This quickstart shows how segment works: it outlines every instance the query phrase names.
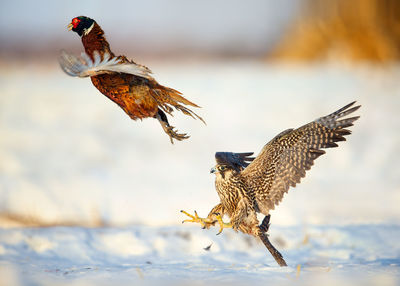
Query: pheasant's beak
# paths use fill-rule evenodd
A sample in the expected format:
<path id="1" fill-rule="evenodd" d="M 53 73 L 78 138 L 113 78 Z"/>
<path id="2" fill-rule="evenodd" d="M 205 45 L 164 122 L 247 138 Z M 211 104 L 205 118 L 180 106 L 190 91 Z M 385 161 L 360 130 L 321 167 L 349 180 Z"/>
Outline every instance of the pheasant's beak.
<path id="1" fill-rule="evenodd" d="M 67 28 L 70 32 L 73 28 L 73 24 L 71 22 L 70 24 L 68 24 Z"/>
<path id="2" fill-rule="evenodd" d="M 210 173 L 213 174 L 211 173 L 216 173 L 217 171 L 215 167 L 213 167 L 212 169 L 211 167 Z"/>

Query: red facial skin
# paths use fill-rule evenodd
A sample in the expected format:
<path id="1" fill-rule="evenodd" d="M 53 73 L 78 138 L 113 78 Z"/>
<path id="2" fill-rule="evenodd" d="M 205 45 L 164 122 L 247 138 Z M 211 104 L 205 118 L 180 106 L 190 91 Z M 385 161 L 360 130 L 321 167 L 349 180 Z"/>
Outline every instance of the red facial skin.
<path id="1" fill-rule="evenodd" d="M 77 18 L 73 18 L 71 23 L 73 26 L 73 28 L 77 28 L 77 27 L 81 21 L 81 20 Z"/>

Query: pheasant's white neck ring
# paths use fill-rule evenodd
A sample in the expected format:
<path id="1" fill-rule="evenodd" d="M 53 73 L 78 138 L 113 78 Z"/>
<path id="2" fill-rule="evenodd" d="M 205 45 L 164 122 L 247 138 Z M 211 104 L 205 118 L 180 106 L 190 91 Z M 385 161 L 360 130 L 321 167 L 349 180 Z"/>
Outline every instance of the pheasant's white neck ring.
<path id="1" fill-rule="evenodd" d="M 84 29 L 83 34 L 83 35 L 87 36 L 86 35 L 90 33 L 90 32 L 93 28 L 95 23 L 93 21 L 92 25 L 87 29 Z"/>

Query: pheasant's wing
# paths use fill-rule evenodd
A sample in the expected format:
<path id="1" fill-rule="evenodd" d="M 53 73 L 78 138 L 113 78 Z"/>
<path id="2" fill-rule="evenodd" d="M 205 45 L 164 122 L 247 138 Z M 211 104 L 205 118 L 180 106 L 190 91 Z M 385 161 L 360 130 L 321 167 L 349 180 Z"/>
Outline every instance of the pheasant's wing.
<path id="1" fill-rule="evenodd" d="M 250 163 L 250 162 L 254 160 L 254 157 L 249 157 L 254 154 L 253 153 L 253 152 L 242 153 L 224 152 L 216 152 L 215 157 L 217 164 L 230 166 L 238 171 L 240 171 L 247 167 Z"/>
<path id="2" fill-rule="evenodd" d="M 280 202 L 290 186 L 295 187 L 305 175 L 307 170 L 309 170 L 313 164 L 314 160 L 325 153 L 324 148 L 337 147 L 336 142 L 347 140 L 343 137 L 352 133 L 345 128 L 352 126 L 359 116 L 342 119 L 341 118 L 350 114 L 357 110 L 360 106 L 351 107 L 356 103 L 352 102 L 332 114 L 320 118 L 297 129 L 289 129 L 281 133 L 264 146 L 261 152 L 247 168 L 242 171 L 242 174 L 245 178 L 249 186 L 254 192 L 258 208 L 262 213 L 266 214 Z"/>
<path id="3" fill-rule="evenodd" d="M 84 77 L 94 76 L 107 73 L 121 73 L 130 74 L 142 77 L 149 79 L 154 79 L 150 76 L 151 72 L 147 67 L 128 61 L 124 61 L 121 57 L 112 57 L 107 53 L 103 54 L 103 59 L 98 52 L 94 52 L 94 60 L 91 59 L 86 53 L 82 53 L 82 57 L 77 57 L 62 50 L 59 60 L 60 65 L 64 72 L 71 76 Z"/>

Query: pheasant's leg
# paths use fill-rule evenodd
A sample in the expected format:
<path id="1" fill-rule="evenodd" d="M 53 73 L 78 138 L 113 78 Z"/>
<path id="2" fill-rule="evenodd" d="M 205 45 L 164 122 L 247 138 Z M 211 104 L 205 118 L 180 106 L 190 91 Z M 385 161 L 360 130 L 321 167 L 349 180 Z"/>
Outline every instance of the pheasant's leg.
<path id="1" fill-rule="evenodd" d="M 181 213 L 183 213 L 191 218 L 192 219 L 187 219 L 182 221 L 182 223 L 187 222 L 189 222 L 200 223 L 203 228 L 209 228 L 210 225 L 214 225 L 216 221 L 216 220 L 209 218 L 200 218 L 195 210 L 194 215 L 192 215 L 183 210 L 181 210 Z"/>
<path id="2" fill-rule="evenodd" d="M 159 109 L 156 115 L 156 118 L 160 123 L 164 131 L 170 138 L 171 143 L 173 144 L 173 139 L 175 139 L 179 141 L 186 139 L 187 139 L 191 136 L 189 136 L 185 133 L 180 134 L 175 131 L 173 126 L 170 126 L 168 122 L 167 117 L 164 112 Z"/>

